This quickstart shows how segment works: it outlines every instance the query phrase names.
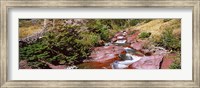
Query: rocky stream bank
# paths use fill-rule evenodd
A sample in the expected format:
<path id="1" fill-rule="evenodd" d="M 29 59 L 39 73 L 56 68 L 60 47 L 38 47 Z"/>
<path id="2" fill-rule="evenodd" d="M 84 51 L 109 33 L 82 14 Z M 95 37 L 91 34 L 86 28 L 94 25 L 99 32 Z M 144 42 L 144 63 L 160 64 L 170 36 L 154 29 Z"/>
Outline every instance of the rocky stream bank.
<path id="1" fill-rule="evenodd" d="M 89 57 L 91 59 L 84 60 L 84 62 L 78 66 L 81 68 L 96 69 L 159 69 L 163 68 L 164 69 L 169 68 L 173 61 L 173 60 L 165 57 L 168 55 L 168 51 L 165 49 L 161 47 L 152 47 L 145 49 L 144 50 L 144 45 L 147 44 L 148 44 L 148 40 L 142 40 L 137 38 L 140 32 L 138 31 L 123 31 L 116 33 L 114 37 L 112 38 L 110 42 L 104 44 L 106 45 L 99 47 L 97 47 L 93 48 L 93 50 Z"/>

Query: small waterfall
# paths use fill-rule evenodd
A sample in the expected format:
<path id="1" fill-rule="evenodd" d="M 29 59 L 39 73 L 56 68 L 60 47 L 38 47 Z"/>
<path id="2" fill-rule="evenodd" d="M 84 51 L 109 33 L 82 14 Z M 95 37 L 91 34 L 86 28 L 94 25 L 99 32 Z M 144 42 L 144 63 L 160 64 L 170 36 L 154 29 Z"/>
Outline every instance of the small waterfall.
<path id="1" fill-rule="evenodd" d="M 126 68 L 133 63 L 141 59 L 143 57 L 141 57 L 134 55 L 136 51 L 134 49 L 127 47 L 124 48 L 125 52 L 126 53 L 120 54 L 119 55 L 120 60 L 118 61 L 113 62 L 111 65 L 112 69 L 122 69 Z"/>

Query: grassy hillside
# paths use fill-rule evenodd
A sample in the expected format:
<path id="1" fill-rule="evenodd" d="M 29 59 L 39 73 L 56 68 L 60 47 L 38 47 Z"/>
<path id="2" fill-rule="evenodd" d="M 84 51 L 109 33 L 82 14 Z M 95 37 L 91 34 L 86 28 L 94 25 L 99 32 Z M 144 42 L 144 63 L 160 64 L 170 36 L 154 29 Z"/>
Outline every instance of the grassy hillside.
<path id="1" fill-rule="evenodd" d="M 153 20 L 147 23 L 142 24 L 135 26 L 134 26 L 129 29 L 134 30 L 138 29 L 142 32 L 150 32 L 151 34 L 150 39 L 157 42 L 157 40 L 158 42 L 163 34 L 162 33 L 166 30 L 173 30 L 173 35 L 177 36 L 175 37 L 180 37 L 181 33 L 181 23 L 180 21 L 182 20 L 178 19 L 174 19 L 170 20 L 164 19 L 156 19 L 158 20 Z"/>
<path id="2" fill-rule="evenodd" d="M 42 28 L 41 21 L 35 22 L 37 23 L 32 22 L 29 20 L 20 20 L 19 23 L 19 38 L 24 38 L 37 32 L 41 30 L 42 30 Z"/>

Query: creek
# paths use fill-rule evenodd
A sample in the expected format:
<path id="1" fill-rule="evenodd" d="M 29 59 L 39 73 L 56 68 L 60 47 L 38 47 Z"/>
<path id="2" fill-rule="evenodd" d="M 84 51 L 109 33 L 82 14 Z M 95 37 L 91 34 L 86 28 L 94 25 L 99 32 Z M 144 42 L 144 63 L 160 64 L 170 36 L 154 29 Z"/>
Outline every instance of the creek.
<path id="1" fill-rule="evenodd" d="M 91 56 L 91 59 L 87 61 L 85 61 L 81 64 L 79 66 L 80 68 L 95 69 L 125 69 L 130 67 L 128 66 L 135 62 L 141 59 L 142 57 L 141 52 L 136 50 L 132 48 L 131 48 L 129 43 L 127 43 L 127 33 L 125 32 L 120 32 L 115 36 L 116 40 L 114 41 L 109 42 L 104 44 L 104 46 L 100 47 L 95 47 L 90 56 Z M 137 55 L 138 52 L 140 52 L 140 55 Z"/>

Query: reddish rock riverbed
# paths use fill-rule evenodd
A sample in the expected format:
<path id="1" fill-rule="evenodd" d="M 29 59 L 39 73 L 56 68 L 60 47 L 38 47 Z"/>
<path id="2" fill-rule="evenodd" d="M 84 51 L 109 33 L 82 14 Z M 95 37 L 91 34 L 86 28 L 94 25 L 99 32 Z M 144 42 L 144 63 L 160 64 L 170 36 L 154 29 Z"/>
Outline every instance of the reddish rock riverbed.
<path id="1" fill-rule="evenodd" d="M 143 47 L 146 42 L 147 41 L 142 40 L 138 40 L 137 37 L 139 35 L 139 31 L 134 31 L 134 33 L 132 34 L 128 34 L 131 32 L 127 31 L 121 31 L 123 32 L 115 33 L 117 34 L 113 37 L 108 45 L 99 47 L 95 47 L 89 57 L 91 59 L 83 60 L 85 61 L 81 64 L 77 66 L 79 66 L 79 68 L 92 69 L 164 69 L 169 68 L 169 66 L 174 62 L 170 59 L 164 58 L 166 56 L 167 50 L 166 50 L 162 48 L 156 48 L 152 50 L 144 49 L 143 48 Z M 120 55 L 129 55 L 132 59 L 128 61 L 126 57 L 125 61 L 123 58 L 120 58 Z M 135 52 L 134 53 L 128 54 L 127 53 L 126 49 L 131 49 Z"/>

